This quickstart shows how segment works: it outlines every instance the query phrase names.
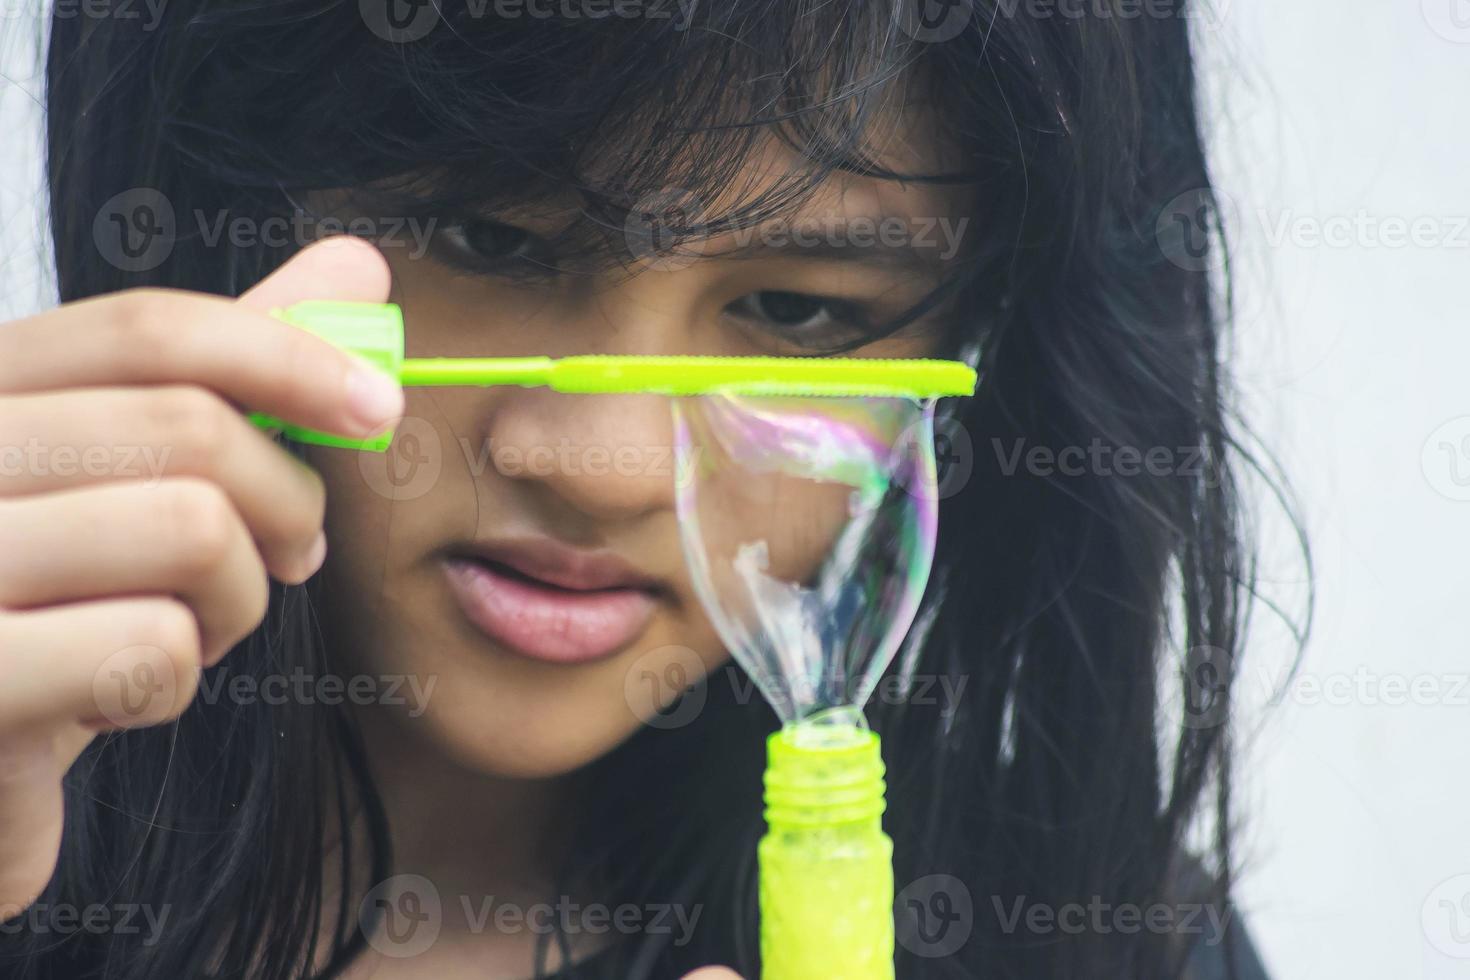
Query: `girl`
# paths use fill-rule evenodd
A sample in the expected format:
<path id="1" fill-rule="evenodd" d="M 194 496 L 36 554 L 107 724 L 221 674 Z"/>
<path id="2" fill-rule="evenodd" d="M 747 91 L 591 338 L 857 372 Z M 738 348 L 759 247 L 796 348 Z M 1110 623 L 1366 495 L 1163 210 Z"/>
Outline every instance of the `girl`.
<path id="1" fill-rule="evenodd" d="M 0 476 L 0 907 L 0 974 L 9 977 L 678 977 L 716 964 L 756 978 L 755 866 L 764 735 L 777 723 L 727 657 L 692 591 L 679 549 L 664 400 L 499 388 L 401 391 L 264 311 L 305 299 L 393 300 L 404 308 L 410 355 L 634 353 L 981 356 L 982 389 L 943 430 L 949 463 L 919 671 L 939 697 L 876 698 L 867 715 L 885 741 L 900 906 L 900 977 L 1260 977 L 1231 909 L 1229 698 L 1250 582 L 1233 489 L 1240 458 L 1227 423 L 1206 170 L 1196 118 L 1187 4 L 1097 5 L 1082 16 L 1048 5 L 841 0 L 384 4 L 305 0 L 200 0 L 153 10 L 56 8 L 47 58 L 47 149 L 60 308 L 0 329 L 0 443 L 42 447 L 31 463 Z M 272 441 L 244 411 L 357 437 L 398 421 L 387 457 Z M 92 468 L 61 465 L 60 447 L 102 450 Z M 1125 466 L 1128 450 L 1165 465 Z"/>

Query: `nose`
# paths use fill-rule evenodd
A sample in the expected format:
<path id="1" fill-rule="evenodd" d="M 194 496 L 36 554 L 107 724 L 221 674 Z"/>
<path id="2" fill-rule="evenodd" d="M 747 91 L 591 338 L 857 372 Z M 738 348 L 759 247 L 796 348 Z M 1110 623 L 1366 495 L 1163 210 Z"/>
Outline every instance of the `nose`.
<path id="1" fill-rule="evenodd" d="M 676 469 L 671 408 L 666 396 L 627 394 L 564 394 L 542 389 L 501 389 L 487 405 L 482 422 L 498 455 L 496 471 L 530 489 L 547 492 L 599 523 L 632 520 L 657 511 L 673 511 Z M 694 353 L 700 278 L 694 269 L 677 272 L 648 271 L 629 277 L 615 275 L 592 282 L 586 292 L 556 307 L 556 323 L 535 324 L 542 352 L 556 357 L 577 354 L 663 354 Z"/>
<path id="2" fill-rule="evenodd" d="M 667 397 L 653 395 L 621 394 L 563 394 L 544 389 L 511 389 L 502 393 L 487 427 L 496 471 L 504 478 L 540 487 L 597 522 L 624 522 L 673 507 L 675 465 L 671 415 Z"/>

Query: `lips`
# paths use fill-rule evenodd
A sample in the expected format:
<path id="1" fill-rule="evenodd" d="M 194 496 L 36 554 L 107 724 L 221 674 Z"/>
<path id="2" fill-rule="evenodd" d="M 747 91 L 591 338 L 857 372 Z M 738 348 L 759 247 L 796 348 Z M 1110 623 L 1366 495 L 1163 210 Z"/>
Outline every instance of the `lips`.
<path id="1" fill-rule="evenodd" d="M 469 547 L 446 557 L 443 565 L 450 588 L 467 619 L 493 641 L 528 657 L 554 663 L 582 663 L 610 656 L 634 641 L 646 628 L 656 608 L 658 583 L 613 554 L 579 550 L 545 538 Z"/>

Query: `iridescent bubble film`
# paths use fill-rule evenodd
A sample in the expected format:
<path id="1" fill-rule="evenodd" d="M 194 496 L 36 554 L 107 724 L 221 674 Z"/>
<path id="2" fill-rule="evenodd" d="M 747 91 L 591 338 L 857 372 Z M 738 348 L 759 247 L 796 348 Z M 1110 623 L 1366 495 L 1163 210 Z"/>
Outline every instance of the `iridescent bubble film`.
<path id="1" fill-rule="evenodd" d="M 671 399 L 680 477 L 676 491 L 683 549 L 697 591 L 722 640 L 786 724 L 828 709 L 867 703 L 913 621 L 933 563 L 938 508 L 933 435 L 933 402 L 885 397 L 821 398 L 716 394 Z"/>

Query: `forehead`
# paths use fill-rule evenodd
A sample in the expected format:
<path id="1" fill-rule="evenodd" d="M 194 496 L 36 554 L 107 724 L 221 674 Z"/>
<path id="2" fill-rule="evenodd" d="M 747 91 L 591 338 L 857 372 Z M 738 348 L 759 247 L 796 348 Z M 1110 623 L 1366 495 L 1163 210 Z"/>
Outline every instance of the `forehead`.
<path id="1" fill-rule="evenodd" d="M 788 217 L 823 217 L 890 216 L 916 220 L 956 215 L 967 209 L 972 196 L 963 184 L 923 179 L 960 170 L 957 150 L 945 141 L 934 110 L 917 105 L 888 108 L 867 130 L 863 152 L 873 165 L 873 174 L 847 168 L 828 171 L 790 211 Z M 739 206 L 742 189 L 759 195 L 787 180 L 797 180 L 813 166 L 809 155 L 772 134 L 742 169 L 749 182 L 748 188 L 733 188 L 710 203 L 714 212 Z"/>
<path id="2" fill-rule="evenodd" d="M 915 74 L 902 74 L 868 89 L 859 97 L 786 113 L 731 104 L 706 122 L 707 130 L 684 133 L 676 143 L 647 151 L 638 113 L 631 114 L 620 132 L 603 134 L 582 172 L 589 186 L 617 193 L 618 187 L 639 186 L 638 192 L 622 203 L 635 206 L 646 198 L 683 201 L 711 222 L 727 217 L 742 225 L 744 216 L 855 215 L 943 216 L 964 210 L 972 198 L 967 186 L 953 178 L 970 170 L 957 141 L 950 138 L 940 110 Z M 628 171 L 629 161 L 658 160 L 661 165 L 643 173 L 661 187 L 651 188 Z M 778 115 L 780 121 L 758 122 Z M 652 138 L 668 141 L 667 133 Z"/>

